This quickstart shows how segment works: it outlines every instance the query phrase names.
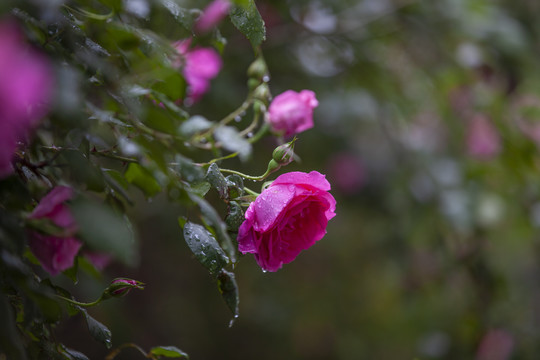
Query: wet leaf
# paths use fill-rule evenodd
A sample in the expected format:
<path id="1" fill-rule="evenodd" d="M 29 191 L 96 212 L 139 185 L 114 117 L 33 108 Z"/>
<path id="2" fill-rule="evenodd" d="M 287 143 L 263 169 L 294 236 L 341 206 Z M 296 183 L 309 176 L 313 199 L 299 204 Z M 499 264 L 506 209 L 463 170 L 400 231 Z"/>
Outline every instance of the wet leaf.
<path id="1" fill-rule="evenodd" d="M 229 193 L 229 198 L 236 198 L 242 196 L 244 193 L 244 186 L 243 179 L 239 175 L 233 174 L 226 177 L 227 185 Z"/>
<path id="2" fill-rule="evenodd" d="M 246 36 L 254 48 L 258 47 L 266 38 L 266 31 L 264 22 L 259 12 L 256 7 L 254 0 L 249 0 L 247 6 L 237 6 L 230 15 L 231 20 L 235 27 Z"/>
<path id="3" fill-rule="evenodd" d="M 112 335 L 110 330 L 104 325 L 89 315 L 85 309 L 82 309 L 82 311 L 86 320 L 90 334 L 98 341 L 102 343 L 109 349 L 112 345 Z"/>
<path id="4" fill-rule="evenodd" d="M 228 213 L 225 219 L 225 222 L 227 226 L 227 230 L 231 232 L 238 232 L 238 229 L 245 220 L 244 214 L 240 205 L 234 201 L 230 201 L 228 208 Z"/>
<path id="5" fill-rule="evenodd" d="M 188 221 L 184 224 L 183 229 L 184 238 L 189 247 L 199 262 L 208 269 L 210 273 L 216 275 L 229 263 L 229 259 L 210 232 L 200 225 Z M 179 220 L 181 226 L 183 221 Z"/>
<path id="6" fill-rule="evenodd" d="M 165 7 L 178 22 L 188 30 L 191 30 L 193 24 L 194 18 L 194 13 L 188 9 L 183 8 L 178 5 L 175 1 L 171 0 L 160 0 L 161 4 Z"/>
<path id="7" fill-rule="evenodd" d="M 222 174 L 217 164 L 215 162 L 209 166 L 206 177 L 211 186 L 217 190 L 220 198 L 223 200 L 228 200 L 229 196 L 228 188 L 228 184 L 225 178 Z"/>
<path id="8" fill-rule="evenodd" d="M 191 200 L 197 204 L 200 209 L 204 219 L 214 230 L 218 240 L 222 247 L 225 251 L 230 259 L 234 264 L 236 261 L 236 250 L 227 232 L 227 226 L 221 218 L 215 209 L 205 200 L 196 196 L 190 196 Z"/>
<path id="9" fill-rule="evenodd" d="M 239 315 L 239 293 L 234 273 L 222 270 L 218 277 L 217 284 L 220 292 L 229 309 L 230 309 L 234 317 L 233 322 Z"/>

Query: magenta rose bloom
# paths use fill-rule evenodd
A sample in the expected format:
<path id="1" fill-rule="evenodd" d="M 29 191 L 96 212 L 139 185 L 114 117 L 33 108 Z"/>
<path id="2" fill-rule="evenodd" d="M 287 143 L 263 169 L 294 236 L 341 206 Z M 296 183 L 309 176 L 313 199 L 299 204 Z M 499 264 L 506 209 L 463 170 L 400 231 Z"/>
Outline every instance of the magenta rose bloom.
<path id="1" fill-rule="evenodd" d="M 297 134 L 313 127 L 313 109 L 318 106 L 318 102 L 313 91 L 307 90 L 303 90 L 298 93 L 292 90 L 288 90 L 274 98 L 269 107 L 269 113 L 268 120 L 272 129 L 276 132 L 283 133 L 284 137 L 288 137 Z"/>
<path id="2" fill-rule="evenodd" d="M 208 90 L 210 86 L 210 81 L 217 76 L 222 66 L 222 61 L 217 51 L 211 48 L 200 47 L 190 48 L 191 40 L 178 41 L 175 45 L 174 45 L 180 56 L 178 60 L 174 63 L 174 66 L 182 68 L 182 73 L 187 83 L 188 99 L 193 102 L 199 101 Z"/>
<path id="3" fill-rule="evenodd" d="M 29 47 L 15 23 L 7 21 L 0 24 L 0 179 L 9 175 L 13 172 L 12 160 L 19 142 L 26 141 L 34 128 L 38 125 L 39 121 L 47 112 L 53 86 L 52 69 L 47 59 L 41 54 Z"/>
<path id="4" fill-rule="evenodd" d="M 309 173 L 292 172 L 281 175 L 251 203 L 245 214 L 245 220 L 240 227 L 238 237 L 239 251 L 243 253 L 253 253 L 257 262 L 263 270 L 275 272 L 284 264 L 292 262 L 300 252 L 312 246 L 325 235 L 328 221 L 335 216 L 335 208 L 336 202 L 333 196 L 329 193 L 330 185 L 323 174 L 313 171 Z"/>
<path id="5" fill-rule="evenodd" d="M 215 26 L 220 22 L 228 15 L 230 7 L 230 1 L 226 0 L 215 0 L 207 6 L 203 11 L 201 15 L 197 20 L 195 24 L 195 28 L 197 32 L 202 33 L 207 32 Z"/>
<path id="6" fill-rule="evenodd" d="M 77 230 L 77 226 L 71 213 L 65 202 L 73 197 L 73 192 L 71 188 L 64 186 L 57 186 L 43 198 L 31 214 L 29 218 L 36 219 L 40 219 L 44 218 L 48 219 L 58 226 L 64 229 L 64 236 L 54 236 L 42 234 L 35 231 L 29 232 L 29 245 L 32 252 L 40 262 L 44 269 L 54 276 L 63 271 L 72 267 L 76 256 L 82 244 L 74 235 Z"/>

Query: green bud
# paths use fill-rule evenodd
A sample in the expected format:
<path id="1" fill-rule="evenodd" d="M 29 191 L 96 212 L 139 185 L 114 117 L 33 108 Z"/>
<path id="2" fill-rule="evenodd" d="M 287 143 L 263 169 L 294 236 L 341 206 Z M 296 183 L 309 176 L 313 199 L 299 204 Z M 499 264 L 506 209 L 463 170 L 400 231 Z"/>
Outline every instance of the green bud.
<path id="1" fill-rule="evenodd" d="M 272 158 L 268 164 L 268 166 L 265 175 L 267 176 L 271 173 L 278 170 L 280 167 L 281 169 L 281 165 L 274 160 Z"/>
<path id="2" fill-rule="evenodd" d="M 272 156 L 273 160 L 277 162 L 280 166 L 284 166 L 290 164 L 294 159 L 294 144 L 297 138 L 295 138 L 289 142 L 279 146 L 274 150 Z"/>
<path id="3" fill-rule="evenodd" d="M 102 298 L 105 299 L 111 297 L 122 297 L 128 294 L 131 289 L 135 288 L 140 290 L 144 289 L 144 284 L 136 280 L 125 278 L 115 278 L 111 283 L 104 291 Z"/>
<path id="4" fill-rule="evenodd" d="M 250 92 L 255 90 L 254 89 L 261 83 L 261 81 L 253 78 L 249 78 L 248 81 L 248 88 Z"/>
<path id="5" fill-rule="evenodd" d="M 270 90 L 267 84 L 263 83 L 258 86 L 255 89 L 253 93 L 254 98 L 261 101 L 265 104 L 267 104 L 269 99 L 270 99 Z"/>
<path id="6" fill-rule="evenodd" d="M 261 81 L 268 72 L 267 66 L 263 58 L 262 57 L 258 57 L 248 68 L 247 73 L 250 78 L 253 78 Z"/>

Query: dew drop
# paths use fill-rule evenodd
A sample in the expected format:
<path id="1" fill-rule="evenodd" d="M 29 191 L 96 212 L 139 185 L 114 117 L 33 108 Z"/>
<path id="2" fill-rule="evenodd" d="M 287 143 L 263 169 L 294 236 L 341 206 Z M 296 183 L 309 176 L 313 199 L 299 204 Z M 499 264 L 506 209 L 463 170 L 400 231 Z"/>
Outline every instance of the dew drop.
<path id="1" fill-rule="evenodd" d="M 247 135 L 248 139 L 249 138 L 253 137 L 253 133 L 251 132 L 250 131 Z"/>
<path id="2" fill-rule="evenodd" d="M 234 120 L 237 122 L 240 122 L 242 118 L 240 117 L 242 116 L 239 115 L 235 116 Z"/>
<path id="3" fill-rule="evenodd" d="M 263 269 L 262 270 L 263 273 L 267 273 L 267 270 Z"/>
<path id="4" fill-rule="evenodd" d="M 268 75 L 264 75 L 262 79 L 264 83 L 265 82 L 269 82 L 270 81 L 270 77 Z"/>

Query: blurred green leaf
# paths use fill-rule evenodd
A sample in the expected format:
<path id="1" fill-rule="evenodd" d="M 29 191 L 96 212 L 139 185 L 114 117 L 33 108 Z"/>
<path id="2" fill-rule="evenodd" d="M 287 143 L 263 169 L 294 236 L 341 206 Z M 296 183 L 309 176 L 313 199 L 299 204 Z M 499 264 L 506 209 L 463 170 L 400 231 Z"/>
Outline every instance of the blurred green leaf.
<path id="1" fill-rule="evenodd" d="M 182 123 L 179 129 L 180 133 L 187 138 L 189 138 L 196 134 L 209 129 L 212 127 L 213 123 L 204 117 L 199 115 L 195 115 Z"/>
<path id="2" fill-rule="evenodd" d="M 89 331 L 93 338 L 102 343 L 109 349 L 112 347 L 112 335 L 110 330 L 104 325 L 89 315 L 85 309 L 81 309 L 82 313 L 83 313 L 87 323 Z"/>
<path id="3" fill-rule="evenodd" d="M 154 196 L 161 191 L 161 186 L 148 170 L 139 165 L 135 163 L 130 163 L 124 175 L 126 180 L 139 188 L 144 192 L 146 196 L 150 197 Z"/>
<path id="4" fill-rule="evenodd" d="M 19 359 L 23 360 L 27 358 L 24 350 L 24 346 L 15 322 L 15 316 L 7 297 L 0 287 L 0 319 L 2 319 L 2 324 L 0 327 L 0 354 L 4 354 L 9 359 Z"/>
<path id="5" fill-rule="evenodd" d="M 230 262 L 226 255 L 210 232 L 208 231 L 202 226 L 188 221 L 184 224 L 183 229 L 184 238 L 189 247 L 199 262 L 208 269 L 211 274 L 216 275 Z M 178 223 L 182 225 L 183 220 Z"/>
<path id="6" fill-rule="evenodd" d="M 174 120 L 167 111 L 157 104 L 154 105 L 150 104 L 146 108 L 146 113 L 144 119 L 144 124 L 153 129 L 167 134 L 176 135 L 177 133 L 177 127 Z"/>
<path id="7" fill-rule="evenodd" d="M 99 168 L 96 167 L 83 153 L 78 150 L 62 150 L 55 163 L 65 166 L 71 178 L 72 178 L 79 183 L 85 184 L 89 190 L 100 192 L 105 189 L 105 182 L 102 174 Z"/>
<path id="8" fill-rule="evenodd" d="M 239 316 L 239 293 L 234 273 L 222 270 L 218 276 L 217 282 L 218 288 L 229 309 L 230 309 L 234 316 L 233 321 Z"/>
<path id="9" fill-rule="evenodd" d="M 172 15 L 186 30 L 191 30 L 193 24 L 195 13 L 189 9 L 183 8 L 178 5 L 176 1 L 172 0 L 160 0 L 161 3 Z"/>
<path id="10" fill-rule="evenodd" d="M 167 69 L 163 68 L 157 75 L 158 77 L 155 83 L 153 84 L 152 89 L 157 91 L 167 96 L 174 101 L 178 100 L 183 98 L 185 94 L 186 83 L 183 77 L 179 71 L 171 68 Z"/>
<path id="11" fill-rule="evenodd" d="M 266 38 L 266 31 L 264 22 L 259 12 L 256 7 L 254 0 L 249 0 L 248 5 L 246 6 L 237 6 L 232 12 L 230 16 L 232 22 L 249 40 L 254 48 L 258 47 Z"/>
<path id="12" fill-rule="evenodd" d="M 228 200 L 229 196 L 227 182 L 225 178 L 220 171 L 219 167 L 216 163 L 212 163 L 209 167 L 207 171 L 206 178 L 212 187 L 218 191 L 219 197 L 223 200 Z"/>
<path id="13" fill-rule="evenodd" d="M 202 182 L 198 182 L 191 184 L 190 183 L 189 191 L 194 194 L 200 197 L 204 197 L 207 193 L 210 190 L 211 186 L 207 181 L 200 181 Z"/>
<path id="14" fill-rule="evenodd" d="M 159 347 L 154 347 L 150 350 L 150 354 L 154 355 L 155 356 L 162 356 L 170 358 L 180 358 L 189 359 L 189 356 L 184 352 L 177 348 L 173 346 L 157 346 Z"/>
<path id="15" fill-rule="evenodd" d="M 73 214 L 79 227 L 79 233 L 83 240 L 93 249 L 109 253 L 126 264 L 134 265 L 137 261 L 136 244 L 133 231 L 127 219 L 123 216 L 113 211 L 110 207 L 92 200 L 84 198 L 77 198 L 70 206 Z"/>
<path id="16" fill-rule="evenodd" d="M 221 143 L 223 148 L 232 152 L 237 152 L 241 160 L 244 161 L 251 155 L 252 149 L 251 145 L 245 138 L 241 136 L 236 128 L 231 126 L 220 126 L 214 130 L 214 135 L 217 141 Z"/>

